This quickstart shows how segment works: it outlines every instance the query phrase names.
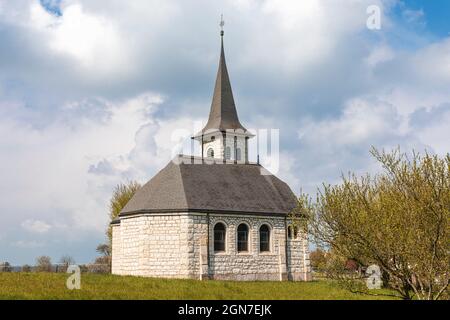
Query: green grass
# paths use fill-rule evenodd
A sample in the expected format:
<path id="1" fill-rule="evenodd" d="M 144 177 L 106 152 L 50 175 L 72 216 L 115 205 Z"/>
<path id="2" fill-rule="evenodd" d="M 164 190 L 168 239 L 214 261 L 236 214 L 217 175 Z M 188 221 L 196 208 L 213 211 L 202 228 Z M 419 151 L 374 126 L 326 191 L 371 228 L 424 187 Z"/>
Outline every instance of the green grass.
<path id="1" fill-rule="evenodd" d="M 250 299 L 286 299 L 291 300 L 332 299 L 343 300 L 366 299 L 387 299 L 383 297 L 377 297 L 352 293 L 339 287 L 333 282 L 324 280 L 308 282 L 242 282 L 218 281 L 175 280 L 135 277 L 124 277 L 111 275 L 81 274 L 81 290 L 68 290 L 65 286 L 68 274 L 40 273 L 0 273 L 0 299 L 180 299 L 184 300 L 195 299 Z"/>

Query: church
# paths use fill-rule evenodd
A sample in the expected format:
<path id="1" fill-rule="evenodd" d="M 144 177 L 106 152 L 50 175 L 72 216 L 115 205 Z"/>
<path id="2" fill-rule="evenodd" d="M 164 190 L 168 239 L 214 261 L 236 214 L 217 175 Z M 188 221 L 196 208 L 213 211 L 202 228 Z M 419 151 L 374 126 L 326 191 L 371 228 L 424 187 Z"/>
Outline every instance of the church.
<path id="1" fill-rule="evenodd" d="M 296 196 L 287 184 L 263 168 L 260 164 L 249 162 L 248 140 L 254 137 L 239 121 L 226 64 L 223 42 L 224 33 L 222 29 L 220 59 L 208 122 L 203 129 L 191 138 L 201 145 L 201 156 L 179 155 L 140 189 L 122 210 L 118 218 L 112 222 L 112 274 L 150 277 L 252 281 L 280 281 L 284 280 L 303 281 L 311 280 L 307 235 L 291 227 L 289 213 L 296 205 Z"/>

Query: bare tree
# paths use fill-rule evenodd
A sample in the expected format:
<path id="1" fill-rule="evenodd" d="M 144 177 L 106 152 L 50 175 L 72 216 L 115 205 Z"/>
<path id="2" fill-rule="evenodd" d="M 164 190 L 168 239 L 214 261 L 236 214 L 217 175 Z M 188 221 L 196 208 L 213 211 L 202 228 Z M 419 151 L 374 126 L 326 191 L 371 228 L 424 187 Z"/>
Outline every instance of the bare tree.
<path id="1" fill-rule="evenodd" d="M 101 244 L 97 246 L 96 251 L 102 255 L 103 256 L 107 256 L 107 257 L 111 255 L 111 253 L 110 246 L 107 244 Z"/>
<path id="2" fill-rule="evenodd" d="M 4 263 L 0 263 L 0 272 L 11 272 L 12 270 L 12 268 L 9 262 L 2 262 Z"/>
<path id="3" fill-rule="evenodd" d="M 95 273 L 110 273 L 111 271 L 110 262 L 111 264 L 110 256 L 102 256 L 95 259 L 94 263 L 90 264 L 88 264 L 88 272 Z"/>
<path id="4" fill-rule="evenodd" d="M 32 267 L 30 265 L 26 264 L 22 266 L 21 271 L 22 272 L 28 273 L 32 271 Z"/>
<path id="5" fill-rule="evenodd" d="M 60 262 L 61 265 L 58 271 L 62 272 L 66 272 L 68 267 L 71 265 L 75 264 L 75 261 L 71 256 L 67 255 L 63 255 L 65 256 L 61 257 Z"/>
<path id="6" fill-rule="evenodd" d="M 47 256 L 41 256 L 36 259 L 36 270 L 39 272 L 51 272 L 52 270 L 51 258 Z"/>

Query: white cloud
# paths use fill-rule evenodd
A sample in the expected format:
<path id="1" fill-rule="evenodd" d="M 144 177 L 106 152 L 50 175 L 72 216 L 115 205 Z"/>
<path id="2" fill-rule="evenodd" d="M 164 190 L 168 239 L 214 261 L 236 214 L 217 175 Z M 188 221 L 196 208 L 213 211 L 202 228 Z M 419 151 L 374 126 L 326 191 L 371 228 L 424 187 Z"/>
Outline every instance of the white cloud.
<path id="1" fill-rule="evenodd" d="M 56 16 L 48 12 L 38 3 L 33 3 L 30 8 L 30 26 L 38 31 L 43 33 L 44 38 L 51 50 L 58 54 L 67 55 L 75 60 L 81 68 L 95 68 L 96 72 L 103 74 L 106 73 L 111 76 L 117 76 L 119 72 L 124 71 L 123 68 L 133 68 L 132 61 L 128 51 L 128 47 L 124 38 L 120 33 L 113 21 L 104 16 L 86 13 L 81 3 L 74 3 L 66 6 L 62 16 Z"/>
<path id="2" fill-rule="evenodd" d="M 377 162 L 370 156 L 369 151 L 372 146 L 381 149 L 391 150 L 400 146 L 403 151 L 408 152 L 414 149 L 419 152 L 426 151 L 444 156 L 449 151 L 450 121 L 450 103 L 434 106 L 423 106 L 410 113 L 401 112 L 403 107 L 390 100 L 384 100 L 380 97 L 364 96 L 349 100 L 339 116 L 321 120 L 307 119 L 301 123 L 298 133 L 301 145 L 297 151 L 290 151 L 291 156 L 298 161 L 290 171 L 294 169 L 300 181 L 300 186 L 310 193 L 315 193 L 316 189 L 323 183 L 337 183 L 340 179 L 341 172 L 345 174 L 350 171 L 359 174 L 380 172 L 381 168 Z"/>
<path id="3" fill-rule="evenodd" d="M 153 122 L 152 114 L 162 101 L 160 96 L 153 94 L 144 94 L 135 98 L 117 103 L 111 103 L 107 101 L 99 101 L 100 107 L 104 109 L 102 116 L 86 114 L 72 118 L 83 106 L 84 102 L 73 103 L 65 106 L 66 112 L 53 123 L 43 128 L 35 128 L 19 117 L 10 116 L 25 112 L 22 106 L 15 106 L 17 111 L 2 104 L 0 110 L 7 111 L 0 121 L 0 152 L 3 156 L 0 161 L 2 179 L 0 183 L 0 188 L 3 192 L 2 211 L 21 211 L 26 216 L 32 216 L 38 211 L 40 217 L 68 223 L 74 228 L 92 228 L 96 230 L 104 229 L 106 221 L 106 209 L 109 193 L 113 185 L 121 180 L 117 175 L 104 180 L 95 175 L 89 173 L 90 166 L 104 159 L 126 157 L 135 147 L 135 136 L 140 127 Z M 47 231 L 44 225 L 27 220 L 23 226 L 29 230 L 34 228 Z M 15 219 L 14 215 L 5 219 Z M 8 134 L 14 131 L 14 135 Z"/>
<path id="4" fill-rule="evenodd" d="M 445 85 L 450 84 L 450 38 L 448 38 L 443 41 L 437 42 L 419 51 L 413 57 L 411 61 L 411 65 L 417 73 L 417 77 L 419 77 L 426 81 L 431 81 L 434 83 L 441 83 Z"/>
<path id="5" fill-rule="evenodd" d="M 252 19 L 253 25 L 251 35 L 244 44 L 243 51 L 240 56 L 241 63 L 248 65 L 259 66 L 263 64 L 268 68 L 272 68 L 292 75 L 305 70 L 330 59 L 336 58 L 336 49 L 358 34 L 365 31 L 365 25 L 367 17 L 366 11 L 367 5 L 374 4 L 382 5 L 381 1 L 352 1 L 338 2 L 318 0 L 307 1 L 285 0 L 266 0 L 259 6 L 244 6 L 244 10 L 252 11 L 243 13 L 259 17 Z M 382 17 L 388 25 L 389 17 Z"/>
<path id="6" fill-rule="evenodd" d="M 211 64 L 216 61 L 217 47 L 212 37 L 214 33 L 217 40 L 217 23 L 220 13 L 215 4 L 209 1 L 179 2 L 136 0 L 130 3 L 117 0 L 103 1 L 72 0 L 61 4 L 62 16 L 57 16 L 46 11 L 37 1 L 27 2 L 19 1 L 18 5 L 8 5 L 8 12 L 2 16 L 12 26 L 25 25 L 26 40 L 33 47 L 40 46 L 44 57 L 35 57 L 39 59 L 57 58 L 55 62 L 64 66 L 52 76 L 63 79 L 55 85 L 63 85 L 68 81 L 76 87 L 83 87 L 83 81 L 95 81 L 96 87 L 118 82 L 140 80 L 153 76 L 145 74 L 160 68 L 161 63 L 169 60 L 173 63 L 180 60 L 180 66 L 193 64 L 200 72 L 206 63 Z M 225 13 L 226 29 L 235 50 L 233 68 L 260 70 L 262 64 L 271 71 L 281 72 L 286 76 L 304 75 L 307 70 L 331 59 L 336 60 L 348 44 L 365 45 L 356 36 L 365 31 L 366 9 L 369 4 L 382 4 L 380 0 L 347 1 L 343 3 L 323 0 L 300 1 L 292 0 L 268 0 L 264 1 L 230 1 L 224 4 L 222 9 Z M 39 60 L 32 69 L 41 69 Z M 195 18 L 202 11 L 202 19 Z M 187 30 L 186 25 L 191 25 L 193 30 Z M 158 72 L 167 72 L 169 67 Z M 388 21 L 389 17 L 383 17 L 383 21 Z M 180 70 L 168 70 L 175 73 Z M 23 28 L 16 31 L 23 33 Z M 72 81 L 65 79 L 72 76 Z M 27 78 L 31 76 L 28 69 Z"/>
<path id="7" fill-rule="evenodd" d="M 24 229 L 30 232 L 43 234 L 48 232 L 51 228 L 51 225 L 50 225 L 43 221 L 38 220 L 34 220 L 28 219 L 30 220 L 25 220 L 21 225 Z"/>
<path id="8" fill-rule="evenodd" d="M 62 107 L 66 112 L 48 126 L 37 128 L 26 123 L 20 115 L 26 112 L 23 106 L 16 104 L 9 104 L 6 112 L 6 104 L 0 105 L 0 114 L 5 115 L 0 118 L 0 152 L 3 156 L 0 161 L 1 175 L 0 188 L 4 196 L 0 208 L 5 212 L 21 211 L 20 215 L 4 216 L 2 226 L 14 225 L 18 219 L 27 219 L 19 224 L 27 231 L 44 234 L 59 231 L 60 237 L 75 238 L 80 231 L 88 230 L 103 233 L 107 223 L 108 200 L 115 185 L 128 180 L 136 180 L 143 183 L 172 159 L 174 146 L 177 142 L 171 134 L 178 131 L 188 136 L 198 129 L 199 123 L 189 118 L 166 120 L 159 119 L 154 114 L 163 102 L 161 95 L 146 93 L 120 102 L 97 99 L 69 103 Z M 190 139 L 186 139 L 188 143 L 184 145 L 184 152 L 189 152 Z M 14 136 L 6 134 L 14 131 Z M 31 217 L 38 216 L 39 220 Z"/>
<path id="9" fill-rule="evenodd" d="M 450 148 L 449 144 L 450 130 L 450 103 L 446 103 L 432 108 L 424 108 L 415 112 L 415 113 L 411 115 L 410 125 L 410 129 L 428 149 L 428 151 L 435 152 L 440 155 L 444 155 L 448 153 Z"/>
<path id="10" fill-rule="evenodd" d="M 306 139 L 307 142 L 313 145 L 319 145 L 322 147 L 326 147 L 350 145 L 356 145 L 370 140 L 375 141 L 378 137 L 383 136 L 396 135 L 402 121 L 393 106 L 380 101 L 366 100 L 357 98 L 348 102 L 340 117 L 317 122 L 306 123 L 304 127 L 299 134 L 301 138 Z"/>
<path id="11" fill-rule="evenodd" d="M 385 62 L 390 61 L 395 57 L 395 53 L 393 49 L 388 46 L 388 45 L 384 44 L 376 47 L 371 51 L 369 55 L 366 59 L 366 61 L 369 67 L 374 68 L 379 64 Z"/>

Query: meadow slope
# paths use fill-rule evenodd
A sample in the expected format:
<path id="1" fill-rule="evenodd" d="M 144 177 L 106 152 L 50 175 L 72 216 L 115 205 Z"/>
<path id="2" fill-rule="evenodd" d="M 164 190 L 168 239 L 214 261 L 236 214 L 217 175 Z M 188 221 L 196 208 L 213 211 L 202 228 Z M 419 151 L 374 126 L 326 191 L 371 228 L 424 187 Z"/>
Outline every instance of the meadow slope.
<path id="1" fill-rule="evenodd" d="M 354 294 L 338 287 L 330 281 L 294 282 L 239 282 L 217 281 L 171 280 L 136 277 L 124 277 L 111 275 L 89 274 L 81 274 L 81 290 L 68 290 L 66 286 L 67 274 L 44 273 L 0 273 L 0 299 L 165 299 L 179 299 L 183 300 L 198 299 L 227 300 L 241 299 L 258 300 L 275 299 L 302 300 L 329 299 L 348 300 L 371 299 L 387 299 L 383 297 L 377 297 L 358 294 Z"/>

